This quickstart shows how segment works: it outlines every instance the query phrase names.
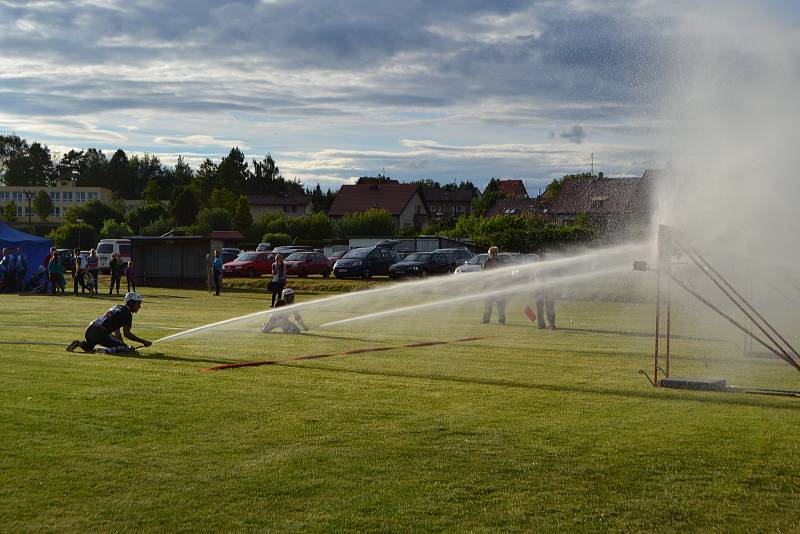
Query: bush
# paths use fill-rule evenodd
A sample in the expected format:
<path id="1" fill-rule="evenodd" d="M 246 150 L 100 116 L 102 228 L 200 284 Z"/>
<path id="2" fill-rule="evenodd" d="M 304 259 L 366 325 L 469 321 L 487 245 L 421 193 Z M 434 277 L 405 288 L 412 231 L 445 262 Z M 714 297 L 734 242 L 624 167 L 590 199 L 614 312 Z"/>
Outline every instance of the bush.
<path id="1" fill-rule="evenodd" d="M 274 247 L 288 245 L 292 243 L 292 238 L 288 234 L 284 233 L 265 233 L 261 239 L 261 242 L 268 242 Z"/>
<path id="2" fill-rule="evenodd" d="M 386 210 L 370 209 L 365 212 L 361 213 L 346 214 L 338 223 L 338 235 L 343 238 L 356 237 L 354 236 L 365 237 L 395 236 L 397 228 L 396 219 Z"/>

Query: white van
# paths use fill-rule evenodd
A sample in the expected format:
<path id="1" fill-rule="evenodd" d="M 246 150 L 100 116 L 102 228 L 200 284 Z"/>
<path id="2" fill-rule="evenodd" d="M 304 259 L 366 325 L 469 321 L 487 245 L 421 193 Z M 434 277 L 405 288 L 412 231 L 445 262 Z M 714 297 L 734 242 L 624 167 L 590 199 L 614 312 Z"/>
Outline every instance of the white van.
<path id="1" fill-rule="evenodd" d="M 113 253 L 118 253 L 122 262 L 127 263 L 131 258 L 131 241 L 128 239 L 101 239 L 97 245 L 96 251 L 99 261 L 99 270 L 104 273 L 109 271 L 109 263 Z"/>

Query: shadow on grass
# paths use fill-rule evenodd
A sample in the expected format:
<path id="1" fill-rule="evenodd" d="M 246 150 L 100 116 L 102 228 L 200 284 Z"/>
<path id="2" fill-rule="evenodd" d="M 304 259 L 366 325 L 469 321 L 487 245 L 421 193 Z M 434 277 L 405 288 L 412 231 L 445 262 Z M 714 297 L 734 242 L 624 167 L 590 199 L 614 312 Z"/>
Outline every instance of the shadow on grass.
<path id="1" fill-rule="evenodd" d="M 310 365 L 287 361 L 277 361 L 276 365 L 306 370 L 384 377 L 418 379 L 438 381 L 462 384 L 525 389 L 566 393 L 579 393 L 614 396 L 634 399 L 687 401 L 713 404 L 800 410 L 800 404 L 792 404 L 788 401 L 778 402 L 767 400 L 762 396 L 757 399 L 738 392 L 696 392 L 689 394 L 676 390 L 665 391 L 648 386 L 646 390 L 638 391 L 576 385 L 569 386 L 529 383 L 509 380 L 472 378 L 424 374 L 349 369 L 320 365 Z"/>

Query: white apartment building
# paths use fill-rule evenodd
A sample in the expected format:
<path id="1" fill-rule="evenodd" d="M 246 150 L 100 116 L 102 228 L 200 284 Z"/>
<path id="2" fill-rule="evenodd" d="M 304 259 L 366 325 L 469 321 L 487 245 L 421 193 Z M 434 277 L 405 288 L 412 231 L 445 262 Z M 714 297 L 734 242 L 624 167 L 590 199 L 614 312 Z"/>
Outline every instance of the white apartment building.
<path id="1" fill-rule="evenodd" d="M 84 204 L 92 200 L 98 200 L 105 203 L 110 203 L 112 193 L 110 189 L 99 187 L 82 187 L 76 186 L 74 181 L 68 180 L 58 181 L 56 186 L 45 187 L 37 186 L 10 186 L 0 187 L 0 209 L 9 201 L 15 201 L 17 208 L 17 221 L 21 223 L 26 222 L 30 214 L 32 223 L 38 223 L 42 222 L 33 209 L 32 204 L 33 198 L 41 190 L 45 191 L 50 197 L 54 207 L 46 222 L 58 224 L 63 222 L 65 213 L 70 207 Z M 30 209 L 25 191 L 32 193 Z"/>

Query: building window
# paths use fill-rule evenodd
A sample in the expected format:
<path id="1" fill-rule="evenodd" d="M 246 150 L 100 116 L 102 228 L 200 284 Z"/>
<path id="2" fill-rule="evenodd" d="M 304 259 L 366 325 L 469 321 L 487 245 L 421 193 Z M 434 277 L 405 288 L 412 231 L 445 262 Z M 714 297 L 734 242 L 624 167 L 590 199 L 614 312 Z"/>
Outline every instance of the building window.
<path id="1" fill-rule="evenodd" d="M 14 193 L 13 191 L 13 200 L 16 201 L 20 200 L 20 202 L 23 198 L 23 196 L 22 192 L 15 191 Z"/>
<path id="2" fill-rule="evenodd" d="M 73 193 L 71 192 L 64 192 L 63 199 L 64 202 L 72 202 L 73 200 Z"/>
<path id="3" fill-rule="evenodd" d="M 89 192 L 88 195 L 88 199 L 91 200 L 97 200 L 99 197 L 99 193 L 95 192 Z"/>
<path id="4" fill-rule="evenodd" d="M 75 198 L 76 202 L 86 202 L 86 192 L 75 192 Z"/>
<path id="5" fill-rule="evenodd" d="M 49 193 L 49 195 L 52 201 L 60 201 L 60 191 L 53 191 Z"/>
<path id="6" fill-rule="evenodd" d="M 10 199 L 10 195 L 8 191 L 0 191 L 0 201 L 7 201 Z"/>
<path id="7" fill-rule="evenodd" d="M 23 211 L 21 206 L 17 206 L 16 209 L 16 215 L 19 216 L 23 216 Z"/>

